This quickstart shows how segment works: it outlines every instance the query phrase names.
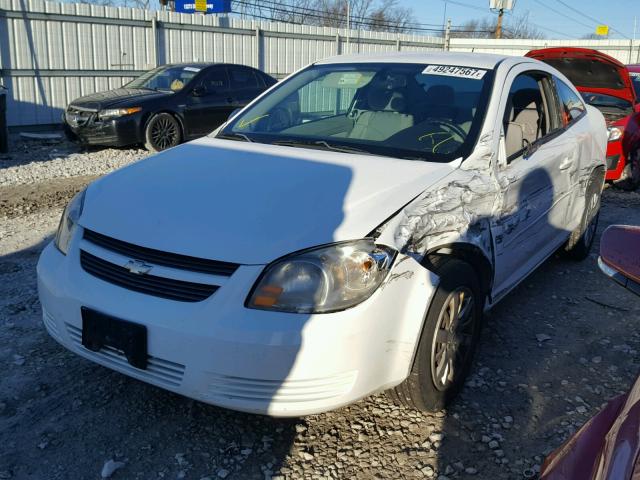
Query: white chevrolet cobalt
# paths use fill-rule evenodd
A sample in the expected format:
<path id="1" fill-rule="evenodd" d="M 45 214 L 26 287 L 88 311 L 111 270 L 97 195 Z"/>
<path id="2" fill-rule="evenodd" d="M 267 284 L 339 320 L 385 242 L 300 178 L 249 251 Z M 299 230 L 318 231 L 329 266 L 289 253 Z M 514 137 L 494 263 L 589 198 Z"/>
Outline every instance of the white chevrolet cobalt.
<path id="1" fill-rule="evenodd" d="M 469 369 L 485 311 L 501 299 L 548 257 L 560 249 L 577 260 L 587 256 L 594 237 L 604 176 L 607 131 L 602 114 L 585 103 L 570 82 L 551 66 L 529 58 L 450 53 L 394 54 L 370 56 L 341 56 L 312 64 L 271 88 L 208 137 L 168 150 L 99 179 L 73 199 L 64 212 L 55 240 L 44 249 L 38 265 L 38 282 L 45 326 L 52 337 L 78 355 L 143 381 L 210 404 L 273 416 L 297 416 L 330 410 L 386 389 L 393 400 L 420 410 L 440 410 L 460 388 Z"/>

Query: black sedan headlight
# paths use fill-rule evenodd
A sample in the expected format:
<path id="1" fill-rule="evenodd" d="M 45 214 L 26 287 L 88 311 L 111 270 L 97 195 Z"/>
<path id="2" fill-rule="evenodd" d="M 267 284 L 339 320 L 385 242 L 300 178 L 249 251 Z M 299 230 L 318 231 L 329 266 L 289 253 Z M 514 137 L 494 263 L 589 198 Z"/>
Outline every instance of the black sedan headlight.
<path id="1" fill-rule="evenodd" d="M 356 305 L 369 298 L 382 283 L 390 269 L 396 252 L 388 247 L 376 245 L 370 238 L 356 241 L 339 243 L 303 251 L 280 259 L 267 266 L 252 292 L 247 302 L 247 307 L 285 312 L 308 313 L 326 313 L 345 309 Z"/>
<path id="2" fill-rule="evenodd" d="M 65 209 L 62 215 L 54 241 L 55 245 L 61 253 L 66 255 L 78 221 L 83 209 L 86 189 L 85 189 L 74 196 Z"/>
<path id="3" fill-rule="evenodd" d="M 142 110 L 142 107 L 130 107 L 126 108 L 121 108 L 105 109 L 98 112 L 98 117 L 102 120 L 106 120 L 120 117 L 133 114 L 138 112 Z"/>

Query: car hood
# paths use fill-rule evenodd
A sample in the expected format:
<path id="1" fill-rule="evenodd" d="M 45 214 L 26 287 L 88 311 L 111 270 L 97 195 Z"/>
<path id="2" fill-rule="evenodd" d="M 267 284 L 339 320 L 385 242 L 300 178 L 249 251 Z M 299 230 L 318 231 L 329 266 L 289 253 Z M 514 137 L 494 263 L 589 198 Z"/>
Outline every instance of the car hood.
<path id="1" fill-rule="evenodd" d="M 363 238 L 428 187 L 453 170 L 451 165 L 233 141 L 203 138 L 160 153 L 111 174 L 93 183 L 87 190 L 83 211 L 79 223 L 85 228 L 134 244 L 169 252 L 244 264 L 263 264 L 295 251 L 332 242 Z"/>
<path id="2" fill-rule="evenodd" d="M 598 93 L 614 96 L 634 103 L 635 93 L 626 66 L 613 58 L 596 50 L 577 48 L 550 48 L 529 51 L 525 56 L 537 59 L 549 64 L 564 74 L 580 91 Z"/>
<path id="3" fill-rule="evenodd" d="M 96 93 L 78 98 L 71 102 L 70 106 L 88 109 L 96 111 L 107 108 L 130 106 L 135 106 L 134 103 L 150 99 L 169 96 L 174 94 L 169 92 L 162 92 L 145 89 L 120 88 L 118 89 Z"/>

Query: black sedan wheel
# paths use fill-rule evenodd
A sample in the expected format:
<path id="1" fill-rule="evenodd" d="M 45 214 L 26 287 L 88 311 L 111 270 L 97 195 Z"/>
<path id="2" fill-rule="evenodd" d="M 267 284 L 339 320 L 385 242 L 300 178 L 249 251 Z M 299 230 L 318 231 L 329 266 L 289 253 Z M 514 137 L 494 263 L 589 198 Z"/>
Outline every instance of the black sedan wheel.
<path id="1" fill-rule="evenodd" d="M 179 123 L 171 114 L 165 113 L 160 113 L 152 117 L 147 124 L 145 132 L 145 146 L 148 150 L 157 152 L 178 145 L 181 140 L 181 132 Z"/>

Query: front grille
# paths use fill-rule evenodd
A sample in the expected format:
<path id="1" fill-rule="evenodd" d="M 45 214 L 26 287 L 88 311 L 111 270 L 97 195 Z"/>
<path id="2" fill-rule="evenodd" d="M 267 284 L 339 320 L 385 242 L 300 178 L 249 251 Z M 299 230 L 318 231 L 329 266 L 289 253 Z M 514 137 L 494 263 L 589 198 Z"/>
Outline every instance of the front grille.
<path id="1" fill-rule="evenodd" d="M 67 122 L 70 126 L 75 128 L 80 127 L 86 126 L 90 122 L 94 120 L 96 114 L 95 112 L 70 106 L 65 113 L 65 118 Z"/>
<path id="2" fill-rule="evenodd" d="M 196 302 L 206 299 L 220 287 L 213 285 L 189 282 L 146 274 L 142 275 L 133 273 L 123 267 L 104 260 L 81 249 L 80 254 L 81 266 L 85 271 L 105 281 L 134 291 L 168 299 L 187 302 Z"/>
<path id="3" fill-rule="evenodd" d="M 107 346 L 103 347 L 98 353 L 87 349 L 82 345 L 82 330 L 68 323 L 66 323 L 67 331 L 76 348 L 80 350 L 87 356 L 95 360 L 108 365 L 112 368 L 129 375 L 140 377 L 153 383 L 158 383 L 170 387 L 177 387 L 181 384 L 185 369 L 184 365 L 164 359 L 148 355 L 146 371 L 134 367 L 129 364 L 123 352 L 117 349 Z"/>
<path id="4" fill-rule="evenodd" d="M 271 380 L 244 378 L 210 373 L 209 389 L 205 395 L 211 400 L 222 402 L 226 400 L 267 402 L 278 403 L 302 403 L 329 399 L 347 394 L 352 388 L 357 376 L 357 372 L 351 371 L 330 377 L 300 380 Z"/>
<path id="5" fill-rule="evenodd" d="M 171 253 L 139 246 L 119 240 L 85 229 L 84 232 L 84 239 L 94 244 L 119 254 L 138 260 L 168 267 L 223 276 L 231 276 L 239 266 L 238 264 L 205 259 L 179 254 Z"/>

